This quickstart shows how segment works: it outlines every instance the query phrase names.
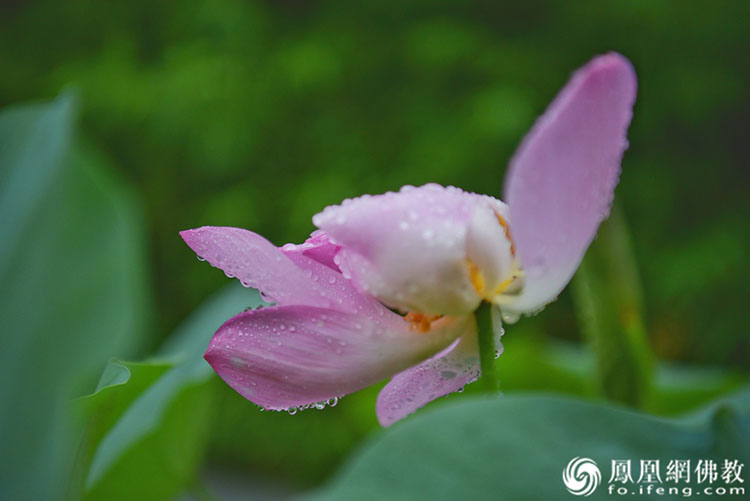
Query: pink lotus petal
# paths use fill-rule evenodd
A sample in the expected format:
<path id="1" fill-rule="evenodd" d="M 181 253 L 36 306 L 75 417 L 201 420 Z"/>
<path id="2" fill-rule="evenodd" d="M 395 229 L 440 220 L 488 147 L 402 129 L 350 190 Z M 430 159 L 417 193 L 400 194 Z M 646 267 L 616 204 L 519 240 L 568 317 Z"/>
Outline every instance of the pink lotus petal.
<path id="1" fill-rule="evenodd" d="M 412 413 L 437 398 L 459 390 L 479 377 L 480 367 L 475 323 L 471 322 L 464 334 L 453 345 L 426 361 L 394 376 L 391 380 L 381 391 L 377 399 L 376 410 L 379 422 L 383 426 L 388 426 Z"/>
<path id="2" fill-rule="evenodd" d="M 332 304 L 330 300 L 322 296 L 308 275 L 266 239 L 252 232 L 243 229 L 228 227 L 203 227 L 196 229 L 182 231 L 180 235 L 196 254 L 207 261 L 213 266 L 222 269 L 229 277 L 237 277 L 245 287 L 254 287 L 278 304 L 303 304 L 326 307 Z"/>
<path id="3" fill-rule="evenodd" d="M 326 263 L 325 255 L 333 246 L 324 235 L 315 235 L 303 245 L 287 246 L 280 250 L 258 235 L 249 231 L 235 228 L 204 227 L 196 230 L 188 230 L 180 234 L 197 254 L 228 274 L 241 280 L 244 285 L 258 288 L 266 296 L 283 305 L 302 304 L 325 307 L 360 314 L 370 319 L 391 312 L 371 296 L 361 294 L 351 282 L 343 277 L 338 270 L 318 261 L 314 257 L 320 258 Z"/>
<path id="4" fill-rule="evenodd" d="M 340 247 L 332 243 L 326 233 L 322 230 L 316 230 L 311 235 L 303 244 L 287 244 L 281 247 L 281 250 L 285 255 L 290 256 L 297 254 L 301 254 L 320 263 L 325 265 L 334 270 L 340 271 L 338 267 L 334 262 L 334 258 Z"/>
<path id="5" fill-rule="evenodd" d="M 246 312 L 233 317 L 216 332 L 204 357 L 224 381 L 246 398 L 268 409 L 280 410 L 324 401 L 347 394 L 370 385 L 401 371 L 446 347 L 464 330 L 471 317 L 441 319 L 433 324 L 434 328 L 426 333 L 414 332 L 402 317 L 391 312 L 375 321 L 358 315 L 308 306 L 281 306 Z"/>
<path id="6" fill-rule="evenodd" d="M 407 186 L 397 193 L 390 192 L 382 195 L 360 197 L 326 209 L 313 218 L 314 224 L 325 231 L 334 243 L 342 247 L 336 257 L 342 272 L 352 278 L 362 289 L 389 305 L 405 311 L 417 311 L 425 313 L 458 315 L 473 311 L 481 300 L 470 282 L 466 261 L 466 238 L 473 211 L 479 203 L 502 204 L 491 198 L 467 193 L 457 188 L 431 184 L 416 188 Z"/>
<path id="7" fill-rule="evenodd" d="M 373 297 L 362 293 L 351 280 L 345 278 L 338 270 L 320 262 L 311 256 L 325 259 L 325 247 L 330 247 L 334 244 L 326 243 L 312 248 L 282 249 L 285 255 L 304 272 L 312 284 L 299 286 L 314 287 L 321 296 L 329 301 L 328 306 L 333 309 L 355 313 L 371 319 L 382 317 L 386 312 L 391 315 L 394 314 Z M 307 252 L 313 250 L 312 256 Z M 297 247 L 305 247 L 304 243 Z"/>
<path id="8" fill-rule="evenodd" d="M 626 132 L 631 119 L 636 93 L 636 77 L 631 64 L 622 55 L 612 53 L 595 58 L 576 73 L 525 138 L 510 165 L 506 183 L 506 200 L 510 208 L 511 230 L 518 256 L 525 273 L 525 285 L 519 300 L 503 308 L 520 312 L 534 311 L 553 300 L 574 274 L 601 221 L 607 217 L 619 175 L 622 155 L 627 146 Z"/>

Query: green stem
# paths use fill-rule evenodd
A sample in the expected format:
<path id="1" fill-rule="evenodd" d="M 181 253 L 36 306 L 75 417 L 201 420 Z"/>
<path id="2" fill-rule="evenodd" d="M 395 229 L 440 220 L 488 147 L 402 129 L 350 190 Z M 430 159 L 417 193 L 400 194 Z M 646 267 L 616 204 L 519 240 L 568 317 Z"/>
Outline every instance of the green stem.
<path id="1" fill-rule="evenodd" d="M 650 348 L 644 319 L 642 291 L 625 217 L 621 209 L 615 205 L 608 221 L 599 228 L 599 236 L 588 251 L 576 274 L 572 284 L 572 290 L 582 332 L 595 354 L 600 389 L 608 399 L 639 408 L 647 407 L 653 380 L 653 355 Z"/>
<path id="2" fill-rule="evenodd" d="M 481 380 L 484 387 L 485 391 L 495 393 L 499 391 L 499 384 L 495 362 L 495 349 L 494 332 L 492 322 L 491 304 L 483 301 L 475 313 L 477 325 L 481 372 Z"/>

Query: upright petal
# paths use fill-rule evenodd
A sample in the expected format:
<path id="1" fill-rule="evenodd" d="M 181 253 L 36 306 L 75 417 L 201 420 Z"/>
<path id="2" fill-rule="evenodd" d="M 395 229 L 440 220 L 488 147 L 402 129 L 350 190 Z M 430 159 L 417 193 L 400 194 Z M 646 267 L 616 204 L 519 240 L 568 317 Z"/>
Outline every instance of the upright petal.
<path id="1" fill-rule="evenodd" d="M 297 266 L 275 246 L 259 235 L 243 229 L 228 227 L 202 227 L 197 229 L 182 231 L 180 235 L 190 248 L 201 258 L 207 261 L 213 266 L 222 269 L 228 277 L 237 277 L 245 287 L 254 287 L 278 304 L 303 304 L 326 307 L 331 304 L 330 300 L 321 296 L 320 292 L 307 274 Z"/>
<path id="2" fill-rule="evenodd" d="M 362 289 L 389 305 L 407 311 L 418 311 L 423 313 L 459 315 L 473 311 L 481 300 L 472 284 L 467 263 L 467 234 L 474 208 L 479 204 L 491 205 L 492 199 L 464 192 L 459 189 L 431 184 L 417 188 L 407 186 L 398 192 L 347 200 L 342 205 L 329 207 L 313 218 L 313 222 L 327 233 L 333 242 L 342 247 L 335 258 L 343 273 L 350 276 Z"/>
<path id="3" fill-rule="evenodd" d="M 631 119 L 637 84 L 634 71 L 628 60 L 618 54 L 611 53 L 596 58 L 574 74 L 572 78 L 524 140 L 510 164 L 505 187 L 506 199 L 510 209 L 511 232 L 520 262 L 525 271 L 523 292 L 514 303 L 504 305 L 504 309 L 519 312 L 528 312 L 538 309 L 555 298 L 575 272 L 601 221 L 607 217 L 619 175 L 622 155 L 627 146 L 626 132 Z"/>
<path id="4" fill-rule="evenodd" d="M 428 360 L 394 376 L 378 395 L 376 409 L 378 420 L 382 426 L 388 426 L 414 412 L 433 400 L 461 389 L 478 378 L 480 374 L 480 365 L 475 322 L 473 320 L 467 325 L 467 329 L 459 339 L 449 347 Z"/>
<path id="5" fill-rule="evenodd" d="M 217 331 L 204 357 L 224 381 L 246 398 L 265 408 L 279 410 L 311 404 L 342 396 L 375 383 L 408 367 L 446 347 L 463 331 L 470 318 L 445 318 L 433 323 L 433 328 L 427 333 L 414 332 L 402 317 L 391 312 L 376 321 L 366 319 L 358 315 L 308 306 L 281 306 L 242 313 L 229 320 Z"/>

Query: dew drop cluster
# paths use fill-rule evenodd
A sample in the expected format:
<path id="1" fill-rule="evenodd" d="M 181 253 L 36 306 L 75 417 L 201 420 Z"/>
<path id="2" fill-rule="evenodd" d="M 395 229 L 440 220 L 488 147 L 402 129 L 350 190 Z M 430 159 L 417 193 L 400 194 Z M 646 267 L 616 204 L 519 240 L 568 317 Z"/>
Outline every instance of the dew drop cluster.
<path id="1" fill-rule="evenodd" d="M 294 406 L 284 409 L 267 409 L 263 407 L 260 407 L 260 411 L 265 411 L 286 412 L 290 415 L 294 415 L 301 411 L 310 409 L 323 410 L 327 407 L 335 407 L 338 403 L 341 397 L 333 397 L 327 400 L 298 406 Z"/>

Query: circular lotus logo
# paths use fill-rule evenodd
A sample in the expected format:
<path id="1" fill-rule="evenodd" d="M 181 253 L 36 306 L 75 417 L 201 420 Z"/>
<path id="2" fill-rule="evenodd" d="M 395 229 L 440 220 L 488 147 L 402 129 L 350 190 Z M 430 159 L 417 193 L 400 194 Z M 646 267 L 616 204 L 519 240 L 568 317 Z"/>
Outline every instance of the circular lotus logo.
<path id="1" fill-rule="evenodd" d="M 601 481 L 601 473 L 594 460 L 587 458 L 576 457 L 569 462 L 562 474 L 563 481 L 569 492 L 578 496 L 588 496 L 592 494 L 598 486 Z"/>

